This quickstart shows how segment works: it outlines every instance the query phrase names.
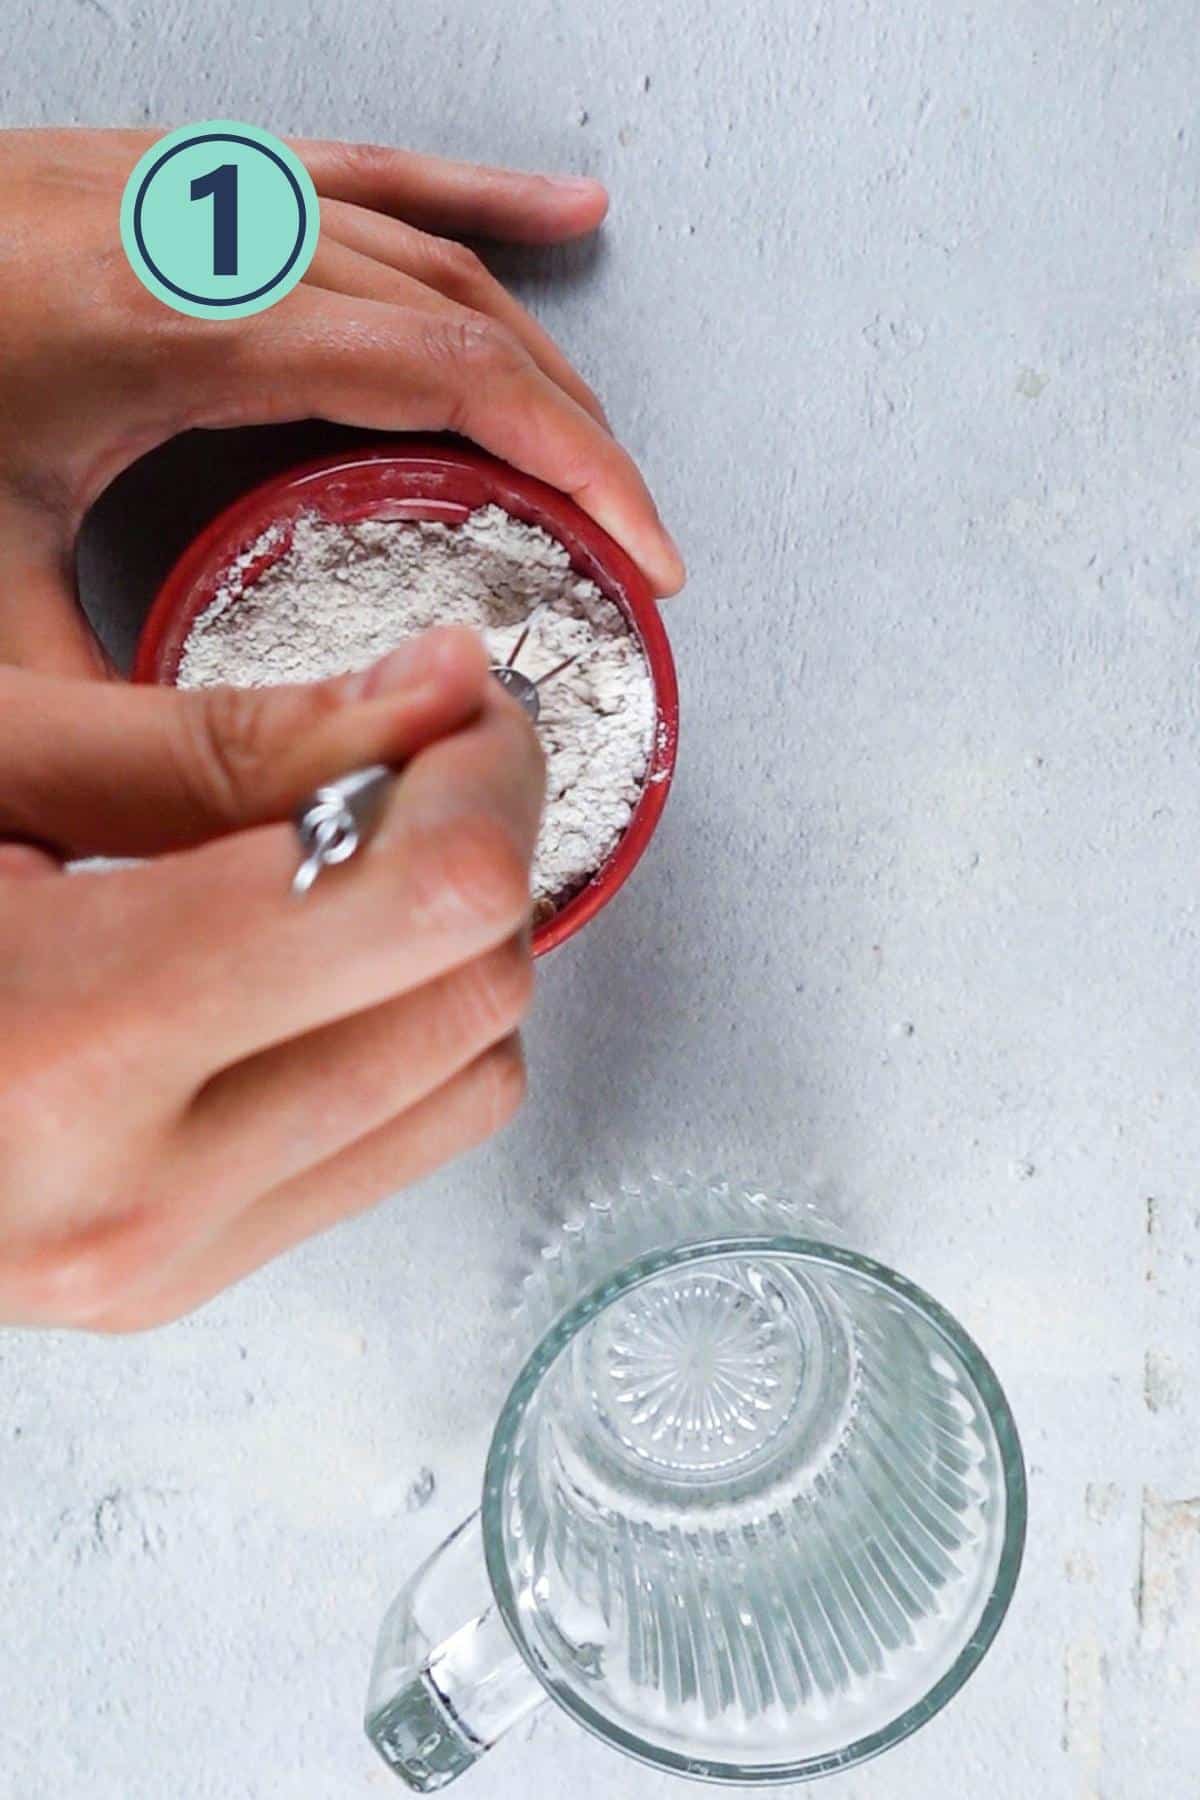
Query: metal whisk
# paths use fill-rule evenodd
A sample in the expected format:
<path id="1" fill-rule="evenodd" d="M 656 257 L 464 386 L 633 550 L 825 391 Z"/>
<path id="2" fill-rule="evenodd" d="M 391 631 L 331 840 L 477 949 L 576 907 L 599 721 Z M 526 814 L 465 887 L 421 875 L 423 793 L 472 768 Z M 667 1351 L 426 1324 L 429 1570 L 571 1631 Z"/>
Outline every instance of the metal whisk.
<path id="1" fill-rule="evenodd" d="M 502 664 L 493 664 L 490 673 L 520 704 L 534 725 L 539 718 L 541 703 L 539 690 L 578 661 L 588 652 L 577 652 L 569 656 L 535 680 L 516 667 L 517 660 L 528 639 L 541 610 L 537 608 L 528 617 L 506 661 Z"/>
<path id="2" fill-rule="evenodd" d="M 318 788 L 298 809 L 293 818 L 302 857 L 293 879 L 292 892 L 299 897 L 305 896 L 324 869 L 350 859 L 371 839 L 379 823 L 394 771 L 381 765 L 372 765 Z M 590 653 L 590 648 L 571 654 L 535 680 L 515 666 L 541 609 L 536 609 L 528 617 L 506 662 L 491 666 L 491 675 L 512 694 L 535 725 L 540 715 L 540 689 Z"/>

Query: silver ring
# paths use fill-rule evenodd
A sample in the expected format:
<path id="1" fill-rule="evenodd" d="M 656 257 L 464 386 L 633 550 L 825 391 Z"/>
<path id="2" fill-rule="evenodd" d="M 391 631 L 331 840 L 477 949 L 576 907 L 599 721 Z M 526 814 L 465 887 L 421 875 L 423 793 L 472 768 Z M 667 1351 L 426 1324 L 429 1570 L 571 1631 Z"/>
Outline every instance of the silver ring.
<path id="1" fill-rule="evenodd" d="M 295 813 L 293 822 L 299 839 L 301 859 L 290 888 L 297 898 L 306 895 L 324 869 L 350 860 L 372 838 L 379 824 L 393 771 L 383 765 L 372 765 L 316 789 Z"/>

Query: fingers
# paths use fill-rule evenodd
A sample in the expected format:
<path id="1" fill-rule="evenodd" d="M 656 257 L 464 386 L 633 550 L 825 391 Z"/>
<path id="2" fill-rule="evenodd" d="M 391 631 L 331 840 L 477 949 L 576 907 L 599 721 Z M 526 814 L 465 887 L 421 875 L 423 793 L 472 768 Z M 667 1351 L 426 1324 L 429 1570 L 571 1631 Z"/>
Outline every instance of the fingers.
<path id="1" fill-rule="evenodd" d="M 200 1093 L 183 1127 L 180 1151 L 185 1185 L 194 1190 L 211 1189 L 236 1162 L 240 1178 L 265 1191 L 329 1158 L 412 1107 L 521 1026 L 533 994 L 533 968 L 527 932 L 461 967 L 437 978 L 412 993 L 264 1053 L 223 1072 Z"/>
<path id="2" fill-rule="evenodd" d="M 542 766 L 535 736 L 521 709 L 493 684 L 494 695 L 478 720 L 417 756 L 398 781 L 393 815 L 354 865 L 331 871 L 301 905 L 287 893 L 297 847 L 287 827 L 264 827 L 153 863 L 61 881 L 53 908 L 35 901 L 19 880 L 4 884 L 7 1008 L 68 1027 L 39 1074 L 37 1031 L 31 1033 L 35 1130 L 28 1151 L 35 1171 L 49 1114 L 84 1118 L 68 1147 L 57 1142 L 37 1182 L 41 1227 L 2 1259 L 0 1313 L 92 1324 L 116 1296 L 138 1294 L 206 1243 L 285 1171 L 388 1125 L 414 1095 L 419 1124 L 431 1081 L 448 1072 L 452 1085 L 477 1046 L 493 1042 L 520 1014 L 527 998 L 528 938 L 514 955 L 485 956 L 529 926 L 529 868 L 539 811 Z M 261 1144 L 222 1127 L 235 1125 L 237 1082 L 222 1090 L 221 1073 L 253 1053 L 413 991 L 481 957 L 484 970 L 413 1009 L 407 1021 L 420 1052 L 399 1043 L 396 1018 L 379 1013 L 341 1041 L 317 1042 L 291 1070 L 264 1057 L 258 1072 L 277 1129 L 300 1136 L 264 1173 Z M 286 1082 L 295 1081 L 317 1116 L 329 1106 L 331 1123 L 313 1130 L 287 1104 Z M 188 1126 L 215 1095 L 208 1156 L 187 1137 Z M 352 1063 L 339 1093 L 321 1090 L 340 1055 Z M 473 1140 L 465 1127 L 447 1135 L 445 1155 Z M 394 1070 L 374 1064 L 390 1049 Z"/>
<path id="3" fill-rule="evenodd" d="M 488 1052 L 417 1106 L 335 1157 L 261 1198 L 160 1275 L 88 1321 L 94 1330 L 117 1332 L 149 1329 L 189 1312 L 281 1253 L 421 1179 L 446 1162 L 481 1143 L 509 1122 L 520 1106 L 526 1083 L 518 1040 L 510 1038 Z"/>
<path id="4" fill-rule="evenodd" d="M 369 762 L 399 763 L 478 713 L 487 681 L 485 652 L 473 634 L 455 629 L 433 632 L 400 648 L 370 671 L 302 688 L 180 690 L 47 680 L 18 671 L 0 672 L 0 762 L 8 772 L 0 797 L 0 835 L 34 837 L 72 855 L 142 855 L 199 841 L 236 828 L 286 816 L 314 786 Z"/>
<path id="5" fill-rule="evenodd" d="M 622 543 L 661 593 L 677 592 L 684 578 L 682 561 L 632 460 L 588 414 L 546 375 L 510 331 L 487 317 L 430 316 L 427 312 L 300 287 L 269 314 L 247 321 L 243 337 L 225 360 L 226 389 L 219 413 L 204 420 L 211 424 L 263 423 L 317 415 L 342 422 L 393 430 L 451 430 L 467 436 L 495 454 L 574 497 L 584 509 Z"/>
<path id="6" fill-rule="evenodd" d="M 385 146 L 312 140 L 293 140 L 321 196 L 401 217 L 424 230 L 451 235 L 472 235 L 519 243 L 544 244 L 573 239 L 596 230 L 608 210 L 608 196 L 599 181 L 575 177 L 551 177 L 424 156 Z"/>
<path id="7" fill-rule="evenodd" d="M 529 872 L 539 819 L 543 776 L 537 738 L 519 708 L 494 683 L 477 719 L 415 757 L 398 780 L 379 833 L 350 864 L 328 870 L 301 902 L 289 890 L 298 859 L 295 832 L 288 826 L 262 827 L 130 870 L 75 879 L 118 883 L 125 927 L 141 945 L 144 976 L 138 1003 L 160 1022 L 163 1063 L 196 1090 L 216 1072 L 255 1053 L 408 992 L 502 943 L 526 925 L 530 911 Z"/>
<path id="8" fill-rule="evenodd" d="M 302 158 L 320 195 L 404 217 L 423 229 L 455 235 L 478 235 L 502 241 L 539 244 L 564 241 L 594 232 L 608 212 L 608 194 L 601 183 L 590 178 L 529 173 L 424 155 L 387 146 L 330 140 L 290 139 L 291 146 Z M 161 130 L 111 130 L 104 135 L 130 166 L 161 135 Z"/>
<path id="9" fill-rule="evenodd" d="M 322 205 L 323 239 L 307 278 L 315 284 L 357 297 L 412 304 L 421 290 L 497 320 L 524 346 L 536 364 L 607 430 L 607 420 L 598 398 L 550 337 L 492 274 L 473 251 L 454 241 L 436 238 L 398 221 L 335 201 Z"/>
<path id="10" fill-rule="evenodd" d="M 483 378 L 465 387 L 453 429 L 494 451 L 501 458 L 567 493 L 640 563 L 659 595 L 670 595 L 681 589 L 686 575 L 679 551 L 663 525 L 644 480 L 629 455 L 531 362 L 514 362 L 488 346 L 490 366 Z"/>

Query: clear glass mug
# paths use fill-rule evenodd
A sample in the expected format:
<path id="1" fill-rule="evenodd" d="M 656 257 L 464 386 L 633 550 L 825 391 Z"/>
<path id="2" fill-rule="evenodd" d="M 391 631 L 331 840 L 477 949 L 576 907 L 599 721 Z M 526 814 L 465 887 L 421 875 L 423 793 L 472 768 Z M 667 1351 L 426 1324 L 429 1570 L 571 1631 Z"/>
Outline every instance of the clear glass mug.
<path id="1" fill-rule="evenodd" d="M 626 1188 L 567 1227 L 527 1280 L 520 1318 L 527 1354 L 492 1436 L 480 1507 L 402 1589 L 383 1624 L 368 1696 L 366 1732 L 387 1763 L 418 1792 L 435 1792 L 471 1766 L 510 1727 L 549 1697 L 595 1734 L 641 1761 L 696 1778 L 747 1784 L 801 1781 L 858 1763 L 896 1743 L 936 1713 L 979 1663 L 1004 1617 L 1020 1567 L 1026 1520 L 1025 1473 L 1014 1420 L 991 1367 L 960 1326 L 929 1297 L 897 1273 L 844 1247 L 810 1205 L 688 1176 Z"/>

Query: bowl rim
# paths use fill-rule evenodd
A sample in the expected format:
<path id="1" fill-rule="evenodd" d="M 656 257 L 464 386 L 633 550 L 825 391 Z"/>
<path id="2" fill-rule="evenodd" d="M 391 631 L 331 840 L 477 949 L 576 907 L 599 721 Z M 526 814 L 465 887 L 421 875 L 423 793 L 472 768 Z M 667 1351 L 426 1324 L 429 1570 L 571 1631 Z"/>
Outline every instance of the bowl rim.
<path id="1" fill-rule="evenodd" d="M 674 661 L 658 604 L 648 580 L 625 550 L 568 495 L 476 448 L 429 436 L 412 436 L 340 451 L 297 463 L 259 483 L 221 510 L 188 544 L 161 583 L 139 635 L 131 677 L 137 683 L 173 684 L 186 638 L 197 617 L 210 604 L 221 576 L 275 524 L 288 525 L 302 513 L 341 498 L 345 510 L 329 516 L 344 524 L 373 517 L 434 518 L 458 523 L 479 506 L 494 503 L 527 522 L 538 524 L 566 548 L 577 571 L 593 581 L 623 612 L 645 653 L 655 697 L 654 735 L 645 782 L 629 823 L 596 874 L 533 932 L 533 952 L 540 957 L 571 938 L 615 896 L 644 854 L 665 806 L 675 770 L 679 724 L 678 687 Z M 287 549 L 286 529 L 281 542 L 247 567 L 246 588 Z M 386 495 L 385 488 L 405 476 L 411 485 L 408 493 Z"/>

